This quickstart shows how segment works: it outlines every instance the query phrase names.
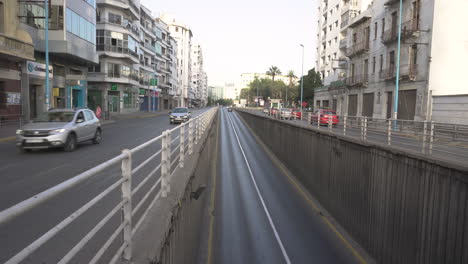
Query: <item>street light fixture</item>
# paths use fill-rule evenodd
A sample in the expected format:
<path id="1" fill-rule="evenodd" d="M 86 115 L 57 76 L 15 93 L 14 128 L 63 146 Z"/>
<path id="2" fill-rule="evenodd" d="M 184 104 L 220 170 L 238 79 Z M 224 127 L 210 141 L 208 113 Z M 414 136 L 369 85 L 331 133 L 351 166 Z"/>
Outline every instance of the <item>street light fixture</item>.
<path id="1" fill-rule="evenodd" d="M 301 80 L 301 94 L 300 103 L 301 117 L 301 121 L 303 117 L 303 81 L 304 61 L 304 45 L 302 44 L 299 45 L 302 47 L 302 63 Z"/>

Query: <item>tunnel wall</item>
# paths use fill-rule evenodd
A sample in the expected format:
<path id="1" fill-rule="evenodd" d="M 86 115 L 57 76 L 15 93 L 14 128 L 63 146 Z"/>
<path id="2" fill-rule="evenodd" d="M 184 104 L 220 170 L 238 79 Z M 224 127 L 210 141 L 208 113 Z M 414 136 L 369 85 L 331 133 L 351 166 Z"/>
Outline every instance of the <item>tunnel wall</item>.
<path id="1" fill-rule="evenodd" d="M 327 131 L 304 127 L 245 112 L 238 111 L 245 122 L 346 231 L 379 263 L 406 263 L 410 264 L 447 263 L 468 263 L 468 167 L 460 167 L 417 154 L 405 152 L 385 145 L 373 144 L 329 133 Z"/>

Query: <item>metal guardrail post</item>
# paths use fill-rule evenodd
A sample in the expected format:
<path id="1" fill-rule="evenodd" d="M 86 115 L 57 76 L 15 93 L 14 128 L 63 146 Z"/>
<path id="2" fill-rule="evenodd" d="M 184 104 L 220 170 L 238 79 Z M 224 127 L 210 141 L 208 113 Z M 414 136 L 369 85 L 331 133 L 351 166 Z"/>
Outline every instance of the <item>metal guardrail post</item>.
<path id="1" fill-rule="evenodd" d="M 433 147 L 434 137 L 434 121 L 431 121 L 430 130 L 430 137 L 429 150 L 429 154 L 432 154 Z"/>
<path id="2" fill-rule="evenodd" d="M 368 116 L 364 117 L 364 121 L 363 134 L 363 140 L 366 140 L 367 138 L 367 117 Z"/>
<path id="3" fill-rule="evenodd" d="M 163 197 L 167 197 L 167 193 L 170 192 L 170 188 L 169 181 L 171 159 L 170 155 L 171 150 L 170 143 L 171 139 L 170 134 L 172 133 L 168 131 L 164 131 L 163 134 L 162 141 L 161 146 L 162 144 L 161 159 L 161 189 L 162 193 L 161 196 Z"/>
<path id="4" fill-rule="evenodd" d="M 388 119 L 387 124 L 387 144 L 390 145 L 391 145 L 392 125 L 392 119 Z"/>
<path id="5" fill-rule="evenodd" d="M 130 150 L 126 149 L 121 152 L 126 155 L 126 158 L 122 160 L 121 166 L 122 176 L 125 179 L 122 183 L 121 192 L 122 190 L 122 199 L 126 201 L 123 206 L 123 221 L 127 222 L 123 229 L 123 240 L 127 245 L 123 253 L 123 259 L 130 260 L 132 256 L 132 192 L 131 188 L 132 184 L 132 154 Z"/>
<path id="6" fill-rule="evenodd" d="M 193 129 L 194 131 L 193 126 L 194 122 L 192 119 L 189 123 L 189 127 L 188 140 L 189 142 L 188 153 L 190 156 L 193 152 Z"/>
<path id="7" fill-rule="evenodd" d="M 423 135 L 422 142 L 423 140 L 422 145 L 422 153 L 425 153 L 426 144 L 427 138 L 426 140 L 427 134 L 427 125 L 428 121 L 426 119 L 423 123 Z"/>
<path id="8" fill-rule="evenodd" d="M 194 137 L 195 139 L 194 144 L 197 145 L 198 145 L 199 131 L 199 120 L 198 116 L 195 120 L 195 133 Z"/>
<path id="9" fill-rule="evenodd" d="M 343 126 L 343 135 L 346 135 L 346 130 L 347 126 L 346 128 L 347 124 L 347 115 L 344 115 Z"/>
<path id="10" fill-rule="evenodd" d="M 364 119 L 362 117 L 358 117 L 360 120 L 359 119 L 360 123 L 359 121 L 361 133 L 361 140 L 363 140 L 364 130 Z"/>
<path id="11" fill-rule="evenodd" d="M 317 121 L 316 119 L 317 123 L 317 128 L 320 129 L 320 121 L 321 121 L 319 113 L 317 113 Z M 312 122 L 312 114 L 311 116 L 311 124 Z"/>
<path id="12" fill-rule="evenodd" d="M 180 129 L 180 133 L 179 137 L 180 141 L 179 160 L 179 167 L 182 168 L 184 167 L 185 151 L 185 123 L 181 125 Z"/>
<path id="13" fill-rule="evenodd" d="M 330 114 L 328 117 L 328 127 L 331 132 L 332 129 L 332 117 Z"/>

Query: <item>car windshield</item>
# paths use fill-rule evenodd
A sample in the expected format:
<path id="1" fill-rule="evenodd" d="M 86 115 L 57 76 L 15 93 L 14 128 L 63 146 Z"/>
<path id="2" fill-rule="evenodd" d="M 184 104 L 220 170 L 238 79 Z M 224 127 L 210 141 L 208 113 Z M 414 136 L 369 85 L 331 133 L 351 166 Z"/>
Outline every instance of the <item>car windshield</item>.
<path id="1" fill-rule="evenodd" d="M 70 122 L 73 120 L 75 113 L 70 111 L 55 111 L 51 112 L 45 112 L 40 115 L 36 120 L 35 118 L 35 122 Z"/>
<path id="2" fill-rule="evenodd" d="M 335 112 L 333 111 L 327 110 L 323 110 L 322 113 L 323 114 L 335 115 Z"/>
<path id="3" fill-rule="evenodd" d="M 174 113 L 187 113 L 188 111 L 188 109 L 186 108 L 175 108 L 173 112 Z"/>

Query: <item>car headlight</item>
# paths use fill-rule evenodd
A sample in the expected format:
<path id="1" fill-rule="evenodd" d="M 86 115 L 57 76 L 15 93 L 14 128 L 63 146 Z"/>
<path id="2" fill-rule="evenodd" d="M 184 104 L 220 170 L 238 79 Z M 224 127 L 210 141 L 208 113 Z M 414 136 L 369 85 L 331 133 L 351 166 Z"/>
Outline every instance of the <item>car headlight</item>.
<path id="1" fill-rule="evenodd" d="M 170 119 L 174 119 L 175 117 L 171 115 L 170 118 Z"/>
<path id="2" fill-rule="evenodd" d="M 17 130 L 16 131 L 16 135 L 23 135 L 24 133 L 24 131 L 20 129 L 19 129 Z"/>
<path id="3" fill-rule="evenodd" d="M 49 135 L 54 135 L 62 133 L 66 131 L 65 129 L 55 129 L 57 130 L 53 130 L 49 132 Z"/>

